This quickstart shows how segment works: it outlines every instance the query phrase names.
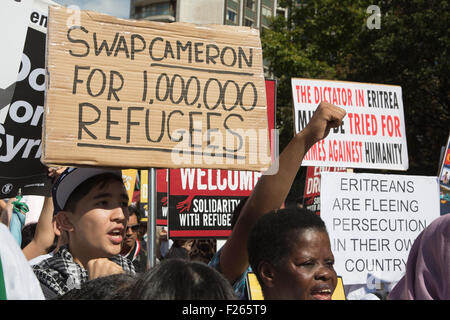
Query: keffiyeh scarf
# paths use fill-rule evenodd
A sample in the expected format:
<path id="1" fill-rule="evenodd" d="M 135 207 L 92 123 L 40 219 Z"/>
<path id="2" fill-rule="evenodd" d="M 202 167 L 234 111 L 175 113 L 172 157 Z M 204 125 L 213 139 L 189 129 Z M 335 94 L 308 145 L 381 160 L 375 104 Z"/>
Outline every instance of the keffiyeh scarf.
<path id="1" fill-rule="evenodd" d="M 40 283 L 58 295 L 62 295 L 73 289 L 79 289 L 81 285 L 89 280 L 89 276 L 87 270 L 74 261 L 72 255 L 66 246 L 62 246 L 54 256 L 48 259 L 44 260 L 38 264 L 32 267 L 34 272 Z M 122 267 L 125 272 L 134 275 L 135 271 L 132 262 L 126 258 L 119 255 L 108 258 Z"/>

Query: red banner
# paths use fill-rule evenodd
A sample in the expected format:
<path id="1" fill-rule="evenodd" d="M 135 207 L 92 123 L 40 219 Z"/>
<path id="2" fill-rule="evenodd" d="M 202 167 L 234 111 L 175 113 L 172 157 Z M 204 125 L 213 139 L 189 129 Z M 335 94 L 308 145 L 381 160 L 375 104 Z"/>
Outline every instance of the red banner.
<path id="1" fill-rule="evenodd" d="M 320 216 L 320 176 L 321 172 L 344 172 L 348 169 L 344 168 L 334 167 L 326 167 L 308 166 L 307 171 L 304 193 L 304 199 L 303 203 L 305 208 L 314 212 Z"/>

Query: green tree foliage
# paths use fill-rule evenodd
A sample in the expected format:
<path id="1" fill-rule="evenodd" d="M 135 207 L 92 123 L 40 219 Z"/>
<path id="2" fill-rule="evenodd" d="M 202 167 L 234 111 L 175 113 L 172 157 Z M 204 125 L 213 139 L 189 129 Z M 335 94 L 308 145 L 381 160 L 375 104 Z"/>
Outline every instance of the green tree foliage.
<path id="1" fill-rule="evenodd" d="M 293 136 L 293 123 L 292 100 L 290 79 L 294 77 L 322 79 L 332 79 L 362 82 L 398 85 L 402 86 L 410 168 L 405 174 L 436 175 L 438 169 L 440 150 L 445 143 L 449 133 L 450 114 L 449 105 L 450 43 L 449 38 L 450 4 L 446 1 L 420 0 L 373 1 L 351 0 L 346 1 L 324 0 L 296 1 L 292 0 L 281 0 L 278 4 L 288 9 L 288 18 L 276 17 L 269 28 L 262 33 L 262 42 L 264 59 L 269 65 L 269 70 L 278 79 L 277 106 L 277 116 L 280 133 L 280 151 Z M 370 5 L 377 5 L 380 9 L 379 28 L 369 28 L 373 13 L 367 10 Z"/>

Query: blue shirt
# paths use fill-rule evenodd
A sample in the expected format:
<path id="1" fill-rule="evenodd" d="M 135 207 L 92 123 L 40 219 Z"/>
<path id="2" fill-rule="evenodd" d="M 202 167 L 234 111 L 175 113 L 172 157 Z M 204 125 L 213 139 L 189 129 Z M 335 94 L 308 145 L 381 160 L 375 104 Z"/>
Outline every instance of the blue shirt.
<path id="1" fill-rule="evenodd" d="M 250 265 L 239 278 L 234 282 L 232 286 L 235 293 L 239 300 L 248 300 L 247 293 L 247 287 L 246 283 L 247 273 L 252 271 Z M 218 271 L 221 272 L 220 267 L 220 257 L 222 248 L 221 247 L 215 254 L 209 263 L 209 265 Z"/>
<path id="2" fill-rule="evenodd" d="M 21 246 L 22 242 L 22 230 L 23 226 L 25 223 L 25 214 L 22 213 L 14 208 L 12 212 L 12 214 L 9 228 L 11 233 L 18 243 L 19 247 Z"/>

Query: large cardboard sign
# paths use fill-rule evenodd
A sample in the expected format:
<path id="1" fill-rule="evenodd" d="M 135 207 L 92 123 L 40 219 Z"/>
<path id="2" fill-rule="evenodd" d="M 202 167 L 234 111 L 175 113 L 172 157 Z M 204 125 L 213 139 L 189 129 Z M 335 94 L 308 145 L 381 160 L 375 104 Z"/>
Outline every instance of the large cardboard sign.
<path id="1" fill-rule="evenodd" d="M 0 198 L 10 198 L 17 195 L 20 188 L 23 195 L 39 195 L 46 196 L 50 195 L 51 181 L 47 176 L 47 169 L 40 161 L 42 149 L 41 137 L 44 108 L 45 78 L 45 43 L 48 19 L 47 14 L 49 4 L 54 2 L 43 0 L 36 0 L 20 1 L 6 0 L 0 2 L 0 12 L 2 28 L 1 35 L 3 45 L 1 58 L 0 93 Z"/>
<path id="2" fill-rule="evenodd" d="M 88 11 L 79 12 L 79 24 L 70 24 L 72 12 L 63 8 L 51 7 L 49 21 L 47 68 L 49 77 L 45 113 L 43 163 L 121 167 L 125 164 L 133 168 L 218 168 L 248 170 L 266 170 L 271 164 L 267 125 L 265 88 L 259 31 L 251 28 L 214 25 L 209 26 L 184 23 L 163 23 L 120 19 Z"/>
<path id="3" fill-rule="evenodd" d="M 440 187 L 440 195 L 441 211 L 441 215 L 450 213 L 450 134 L 449 134 L 441 166 L 439 175 Z"/>
<path id="4" fill-rule="evenodd" d="M 408 254 L 415 239 L 435 218 L 439 217 L 439 189 L 436 177 L 396 175 L 364 174 L 329 172 L 322 172 L 321 177 L 321 217 L 325 222 L 330 238 L 333 253 L 335 257 L 335 268 L 337 273 L 343 277 L 344 283 L 349 284 L 363 284 L 374 279 L 390 282 L 399 280 L 405 272 Z"/>
<path id="5" fill-rule="evenodd" d="M 315 144 L 306 154 L 302 163 L 303 166 L 328 166 L 354 168 L 383 169 L 394 170 L 407 170 L 409 165 L 407 148 L 402 96 L 402 89 L 398 86 L 338 81 L 302 79 L 291 79 L 294 105 L 295 132 L 300 132 L 307 125 L 319 103 L 323 101 L 327 101 L 346 110 L 347 114 L 340 127 L 332 130 L 327 138 Z"/>

